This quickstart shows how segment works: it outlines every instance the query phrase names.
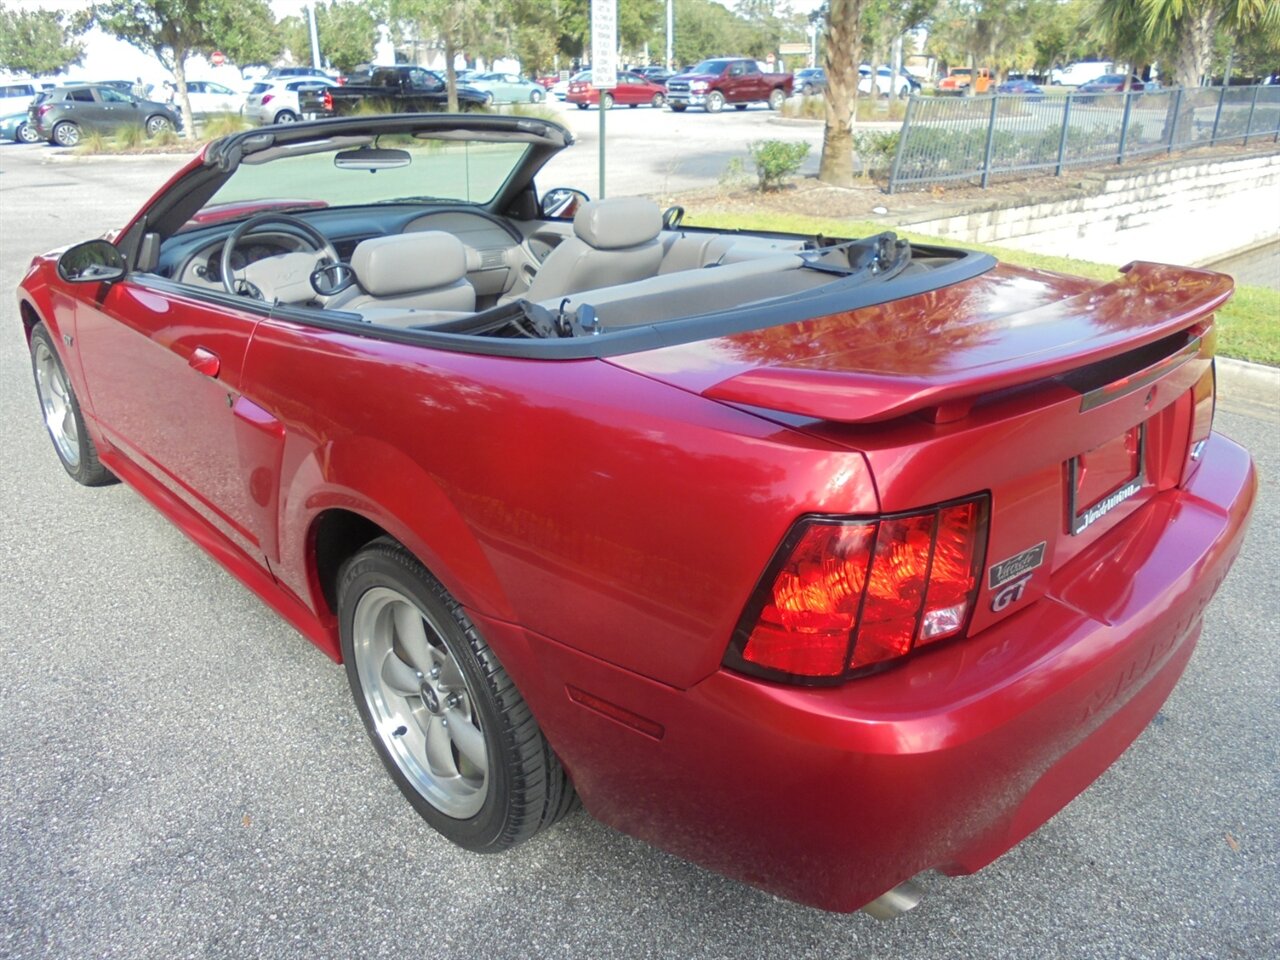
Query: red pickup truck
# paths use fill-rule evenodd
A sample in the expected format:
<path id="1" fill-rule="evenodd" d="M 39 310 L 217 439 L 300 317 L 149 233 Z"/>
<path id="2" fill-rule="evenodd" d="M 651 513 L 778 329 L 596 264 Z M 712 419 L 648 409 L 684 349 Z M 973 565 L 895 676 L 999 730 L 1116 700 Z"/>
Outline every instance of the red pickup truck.
<path id="1" fill-rule="evenodd" d="M 763 73 L 754 60 L 743 58 L 716 58 L 703 61 L 687 72 L 671 78 L 667 82 L 667 101 L 673 111 L 682 112 L 689 106 L 700 106 L 709 113 L 719 113 L 726 104 L 732 104 L 736 109 L 745 110 L 751 102 L 766 102 L 770 109 L 778 110 L 792 90 L 794 76 L 790 73 Z"/>

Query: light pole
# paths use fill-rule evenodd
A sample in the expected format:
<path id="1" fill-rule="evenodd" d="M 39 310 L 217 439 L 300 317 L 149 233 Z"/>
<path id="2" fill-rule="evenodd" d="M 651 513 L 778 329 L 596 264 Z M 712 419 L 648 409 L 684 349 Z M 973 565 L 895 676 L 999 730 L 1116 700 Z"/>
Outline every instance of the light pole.
<path id="1" fill-rule="evenodd" d="M 674 0 L 666 0 L 666 48 L 665 69 L 669 71 L 673 70 L 674 57 L 673 53 L 674 31 Z"/>
<path id="2" fill-rule="evenodd" d="M 313 65 L 317 69 L 321 68 L 320 52 L 314 0 L 306 6 L 308 13 Z"/>

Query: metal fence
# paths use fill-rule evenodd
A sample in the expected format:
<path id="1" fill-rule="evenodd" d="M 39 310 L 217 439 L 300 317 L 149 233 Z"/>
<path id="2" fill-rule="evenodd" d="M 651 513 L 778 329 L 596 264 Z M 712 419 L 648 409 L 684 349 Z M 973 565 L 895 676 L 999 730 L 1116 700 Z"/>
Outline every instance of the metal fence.
<path id="1" fill-rule="evenodd" d="M 1008 179 L 1049 170 L 1058 176 L 1072 166 L 1110 162 L 1122 163 L 1131 158 L 1214 144 L 1280 141 L 1280 84 L 1104 94 L 1071 93 L 1065 96 L 989 95 L 970 97 L 913 96 L 909 101 L 890 175 L 888 193 L 946 182 L 975 181 L 985 188 L 994 178 Z"/>

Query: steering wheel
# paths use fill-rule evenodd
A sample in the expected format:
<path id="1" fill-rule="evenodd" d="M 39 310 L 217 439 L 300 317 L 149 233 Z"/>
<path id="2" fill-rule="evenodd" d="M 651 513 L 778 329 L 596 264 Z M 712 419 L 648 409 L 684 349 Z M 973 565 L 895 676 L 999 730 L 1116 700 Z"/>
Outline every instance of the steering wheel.
<path id="1" fill-rule="evenodd" d="M 290 227 L 302 234 L 311 243 L 314 253 L 318 256 L 323 255 L 329 262 L 338 262 L 340 258 L 332 244 L 318 229 L 300 218 L 285 213 L 267 212 L 252 217 L 239 224 L 226 239 L 222 250 L 220 264 L 222 281 L 225 289 L 231 294 L 248 296 L 257 299 L 265 299 L 261 289 L 255 284 L 246 279 L 237 280 L 234 276 L 232 266 L 233 252 L 246 236 L 257 231 L 266 224 L 282 225 Z"/>
<path id="2" fill-rule="evenodd" d="M 683 219 L 685 212 L 684 206 L 676 205 L 666 209 L 662 215 L 662 223 L 665 230 L 674 230 L 678 229 Z"/>

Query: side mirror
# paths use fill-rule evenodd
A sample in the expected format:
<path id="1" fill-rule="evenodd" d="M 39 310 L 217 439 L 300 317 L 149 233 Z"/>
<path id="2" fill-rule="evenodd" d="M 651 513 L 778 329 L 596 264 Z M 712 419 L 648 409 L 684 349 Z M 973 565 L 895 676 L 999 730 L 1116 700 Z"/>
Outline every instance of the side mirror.
<path id="1" fill-rule="evenodd" d="M 572 218 L 582 204 L 589 202 L 589 196 L 582 191 L 572 188 L 559 187 L 549 190 L 543 197 L 541 203 L 541 212 L 544 219 L 568 220 Z"/>
<path id="2" fill-rule="evenodd" d="M 117 247 L 106 240 L 96 239 L 69 247 L 57 260 L 57 271 L 60 278 L 69 283 L 94 283 L 113 282 L 124 277 L 127 271 L 127 265 L 123 256 Z"/>

